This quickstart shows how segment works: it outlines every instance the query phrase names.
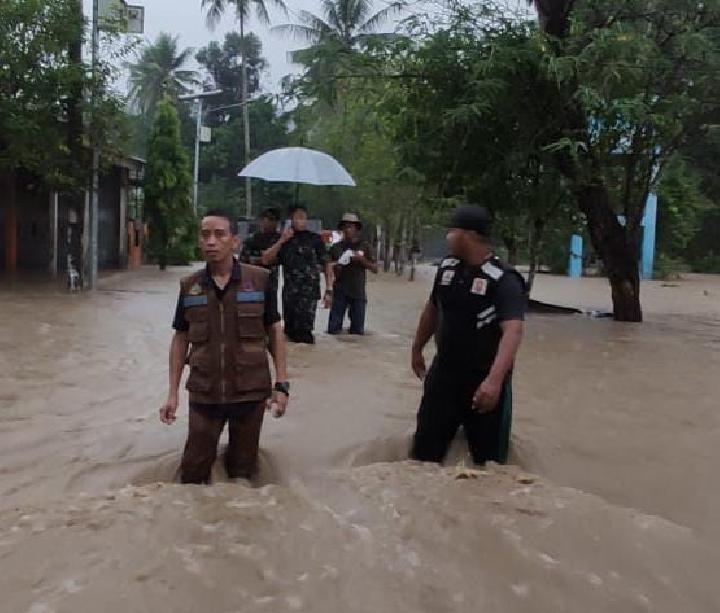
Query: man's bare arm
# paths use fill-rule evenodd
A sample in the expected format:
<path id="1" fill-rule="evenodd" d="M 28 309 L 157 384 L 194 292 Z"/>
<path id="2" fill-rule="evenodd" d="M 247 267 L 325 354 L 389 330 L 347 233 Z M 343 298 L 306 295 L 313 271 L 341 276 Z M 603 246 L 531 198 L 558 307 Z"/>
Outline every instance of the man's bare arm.
<path id="1" fill-rule="evenodd" d="M 271 326 L 268 331 L 269 343 L 269 349 L 274 361 L 277 382 L 285 382 L 288 380 L 286 359 L 286 351 L 285 338 L 282 325 L 279 321 Z M 287 395 L 282 392 L 274 390 L 272 396 L 267 403 L 267 409 L 274 407 L 274 416 L 277 418 L 282 417 L 286 412 L 289 399 Z"/>
<path id="2" fill-rule="evenodd" d="M 481 412 L 493 411 L 497 408 L 505 379 L 512 369 L 522 340 L 524 327 L 523 320 L 510 320 L 501 323 L 502 336 L 498 348 L 497 354 L 489 373 L 476 392 L 473 399 L 473 406 Z"/>
<path id="3" fill-rule="evenodd" d="M 283 382 L 288 380 L 285 338 L 281 322 L 277 322 L 272 325 L 268 331 L 269 341 L 269 350 L 273 358 L 277 381 Z"/>
<path id="4" fill-rule="evenodd" d="M 437 330 L 438 316 L 437 308 L 430 299 L 428 300 L 421 315 L 412 348 L 412 367 L 414 372 L 418 378 L 424 379 L 426 372 L 426 367 L 423 355 L 423 351 L 425 347 Z"/>
<path id="5" fill-rule="evenodd" d="M 169 387 L 168 396 L 166 401 L 160 410 L 160 420 L 167 424 L 172 424 L 175 420 L 178 406 L 179 390 L 181 380 L 187 356 L 189 344 L 187 332 L 181 331 L 176 331 L 173 336 L 170 347 L 169 354 Z"/>
<path id="6" fill-rule="evenodd" d="M 501 323 L 502 336 L 499 345 L 497 354 L 490 372 L 488 378 L 501 384 L 503 383 L 506 377 L 513 367 L 523 336 L 524 326 L 523 321 L 519 320 L 509 320 Z"/>
<path id="7" fill-rule="evenodd" d="M 280 239 L 272 246 L 262 253 L 261 261 L 262 265 L 267 266 L 273 265 L 277 262 L 280 251 L 283 245 L 289 241 L 294 235 L 292 228 L 289 228 L 283 232 Z"/>

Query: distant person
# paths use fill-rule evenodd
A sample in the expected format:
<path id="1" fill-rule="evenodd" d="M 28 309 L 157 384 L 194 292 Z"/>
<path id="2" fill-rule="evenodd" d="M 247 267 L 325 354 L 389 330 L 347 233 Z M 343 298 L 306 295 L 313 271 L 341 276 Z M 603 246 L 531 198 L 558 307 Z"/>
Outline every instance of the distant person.
<path id="1" fill-rule="evenodd" d="M 377 274 L 378 268 L 373 255 L 371 246 L 361 238 L 362 224 L 358 216 L 352 213 L 345 213 L 338 227 L 344 238 L 330 248 L 330 257 L 334 267 L 335 278 L 332 301 L 329 317 L 328 333 L 335 334 L 341 332 L 346 311 L 349 315 L 350 324 L 349 333 L 360 335 L 364 334 L 367 297 L 366 292 L 367 270 Z"/>
<path id="2" fill-rule="evenodd" d="M 333 272 L 324 243 L 320 235 L 307 229 L 308 216 L 306 207 L 298 206 L 290 210 L 291 226 L 283 232 L 277 243 L 263 253 L 262 261 L 265 267 L 279 262 L 283 267 L 283 317 L 285 321 L 285 334 L 290 342 L 313 344 L 315 339 L 313 334 L 316 316 L 317 302 L 321 299 L 320 286 L 320 270 L 323 269 L 327 288 L 324 298 L 324 306 L 328 308 L 332 297 Z"/>
<path id="3" fill-rule="evenodd" d="M 201 220 L 200 245 L 207 266 L 182 280 L 173 326 L 175 330 L 170 349 L 170 380 L 168 397 L 160 410 L 160 420 L 169 425 L 175 421 L 178 407 L 178 390 L 186 360 L 191 368 L 186 387 L 189 392 L 189 432 L 181 463 L 181 482 L 186 483 L 208 483 L 217 452 L 218 440 L 227 422 L 229 431 L 226 465 L 228 477 L 250 479 L 257 470 L 259 437 L 265 409 L 274 405 L 277 418 L 285 413 L 289 398 L 284 339 L 277 309 L 277 296 L 271 291 L 268 270 L 239 263 L 233 255 L 240 242 L 231 218 L 225 211 L 212 210 Z M 272 386 L 267 347 L 274 359 L 277 382 Z"/>
<path id="4" fill-rule="evenodd" d="M 264 266 L 262 260 L 262 253 L 271 247 L 280 240 L 281 235 L 278 229 L 281 218 L 280 210 L 273 208 L 266 208 L 260 215 L 260 229 L 246 240 L 243 244 L 240 260 L 245 263 L 257 266 L 262 266 L 266 268 L 270 271 L 270 280 L 271 286 L 277 293 L 278 283 L 278 265 Z"/>
<path id="5" fill-rule="evenodd" d="M 507 458 L 511 412 L 510 379 L 517 351 L 521 343 L 527 298 L 524 280 L 515 270 L 501 262 L 493 253 L 490 237 L 491 221 L 486 209 L 475 206 L 464 206 L 455 210 L 447 236 L 449 254 L 440 265 L 430 297 L 421 316 L 412 350 L 412 367 L 416 375 L 425 381 L 424 393 L 417 416 L 417 428 L 413 439 L 412 458 L 423 461 L 442 462 L 460 425 L 464 428 L 473 461 L 479 465 L 489 460 L 505 462 Z M 437 342 L 437 355 L 427 374 L 422 350 L 434 334 Z"/>

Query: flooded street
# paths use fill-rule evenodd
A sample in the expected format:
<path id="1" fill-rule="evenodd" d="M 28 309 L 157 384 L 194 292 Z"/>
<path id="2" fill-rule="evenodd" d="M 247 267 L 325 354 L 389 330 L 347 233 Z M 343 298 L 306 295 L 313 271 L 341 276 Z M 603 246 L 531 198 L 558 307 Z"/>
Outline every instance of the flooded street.
<path id="1" fill-rule="evenodd" d="M 257 489 L 226 483 L 219 461 L 213 487 L 173 485 L 186 432 L 186 407 L 173 427 L 162 426 L 156 413 L 167 392 L 167 349 L 178 281 L 190 269 L 146 270 L 105 277 L 95 295 L 70 295 L 39 286 L 0 287 L 0 556 L 2 566 L 0 612 L 170 611 L 354 611 L 694 611 L 720 611 L 720 591 L 714 578 L 720 561 L 720 411 L 720 278 L 696 276 L 676 284 L 648 283 L 644 289 L 645 324 L 633 325 L 580 316 L 531 315 L 517 370 L 512 466 L 472 471 L 460 441 L 444 469 L 405 462 L 421 388 L 409 370 L 409 345 L 433 273 L 426 268 L 414 284 L 383 276 L 370 283 L 369 335 L 363 338 L 319 335 L 316 347 L 291 346 L 289 362 L 293 391 L 287 417 L 266 420 L 261 441 L 261 473 Z M 609 308 L 606 280 L 539 277 L 534 298 L 591 309 Z M 324 329 L 328 312 L 321 310 L 317 328 Z"/>

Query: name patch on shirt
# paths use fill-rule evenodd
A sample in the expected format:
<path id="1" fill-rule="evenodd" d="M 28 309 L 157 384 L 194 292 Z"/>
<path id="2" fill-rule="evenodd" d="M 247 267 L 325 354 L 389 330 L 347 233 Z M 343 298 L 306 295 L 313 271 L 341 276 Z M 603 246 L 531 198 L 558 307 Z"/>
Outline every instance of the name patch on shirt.
<path id="1" fill-rule="evenodd" d="M 441 266 L 441 268 L 457 266 L 460 262 L 460 260 L 456 258 L 446 258 L 442 261 Z"/>
<path id="2" fill-rule="evenodd" d="M 481 266 L 482 271 L 495 281 L 499 280 L 503 276 L 504 272 L 503 270 L 491 262 L 487 262 Z"/>
<path id="3" fill-rule="evenodd" d="M 197 306 L 204 306 L 208 304 L 208 299 L 207 295 L 187 295 L 183 297 L 183 307 L 187 308 Z"/>
<path id="4" fill-rule="evenodd" d="M 445 272 L 444 270 L 441 280 L 441 285 L 444 286 L 449 286 L 451 283 L 455 275 L 455 271 L 453 270 L 446 270 Z"/>
<path id="5" fill-rule="evenodd" d="M 264 302 L 265 297 L 263 292 L 259 291 L 238 291 L 236 294 L 236 301 L 242 303 L 251 303 Z"/>
<path id="6" fill-rule="evenodd" d="M 477 295 L 486 295 L 488 282 L 485 278 L 478 277 L 473 280 L 471 287 L 471 293 Z"/>

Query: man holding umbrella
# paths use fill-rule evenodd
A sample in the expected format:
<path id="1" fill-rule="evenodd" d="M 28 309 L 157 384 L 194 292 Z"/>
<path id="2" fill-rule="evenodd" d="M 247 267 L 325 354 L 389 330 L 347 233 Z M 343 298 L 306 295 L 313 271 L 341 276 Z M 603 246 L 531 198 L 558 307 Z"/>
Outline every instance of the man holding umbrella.
<path id="1" fill-rule="evenodd" d="M 330 256 L 335 268 L 335 280 L 328 329 L 328 334 L 338 334 L 342 329 L 345 313 L 349 312 L 350 324 L 350 334 L 364 335 L 365 316 L 367 299 L 366 292 L 366 282 L 367 270 L 377 274 L 378 268 L 373 256 L 371 246 L 362 240 L 360 235 L 362 227 L 359 217 L 353 213 L 345 213 L 337 227 L 343 232 L 343 239 L 331 247 Z"/>
<path id="2" fill-rule="evenodd" d="M 323 306 L 328 307 L 332 298 L 333 272 L 325 246 L 320 235 L 307 229 L 307 208 L 299 205 L 290 210 L 291 227 L 284 231 L 279 240 L 262 254 L 262 264 L 267 267 L 277 263 L 282 264 L 284 282 L 282 295 L 286 337 L 292 342 L 310 344 L 316 342 L 313 333 L 318 301 L 321 297 L 320 290 L 320 268 L 323 268 L 327 287 Z"/>

